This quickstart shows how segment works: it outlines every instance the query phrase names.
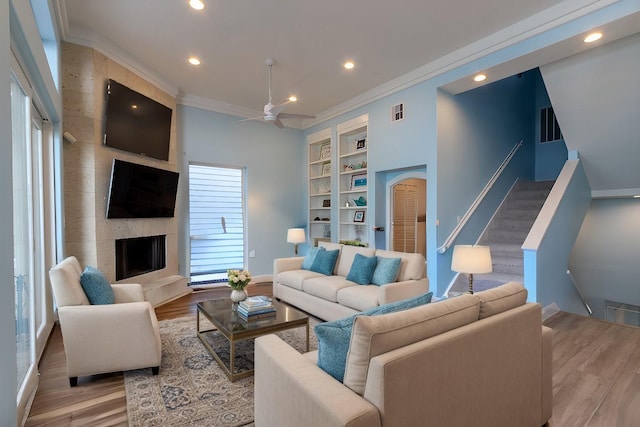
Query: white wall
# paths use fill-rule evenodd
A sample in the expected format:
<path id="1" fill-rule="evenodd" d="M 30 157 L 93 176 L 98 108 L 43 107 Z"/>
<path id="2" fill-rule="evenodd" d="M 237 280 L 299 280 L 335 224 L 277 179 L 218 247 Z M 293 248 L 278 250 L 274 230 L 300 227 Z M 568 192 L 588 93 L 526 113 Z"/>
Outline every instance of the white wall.
<path id="1" fill-rule="evenodd" d="M 599 199 L 592 202 L 569 260 L 569 264 L 577 283 L 583 290 L 584 295 L 597 317 L 604 318 L 604 300 L 640 305 L 640 281 L 638 277 L 638 265 L 640 250 L 640 199 Z"/>
<path id="2" fill-rule="evenodd" d="M 15 323 L 14 288 L 8 284 L 14 284 L 13 275 L 13 257 L 12 198 L 6 196 L 4 202 L 0 204 L 0 267 L 0 297 L 0 364 L 0 385 L 0 426 L 16 426 L 16 388 L 17 380 L 15 330 Z M 0 195 L 12 195 L 11 117 L 10 110 L 10 71 L 9 2 L 5 0 L 0 0 Z"/>
<path id="3" fill-rule="evenodd" d="M 541 72 L 568 149 L 578 151 L 592 189 L 598 191 L 640 188 L 640 168 L 638 162 L 640 151 L 638 140 L 640 133 L 640 121 L 637 116 L 640 109 L 640 87 L 638 81 L 640 74 L 640 33 L 584 52 L 542 67 Z"/>
<path id="4" fill-rule="evenodd" d="M 306 227 L 306 146 L 302 131 L 294 129 L 280 129 L 271 124 L 259 121 L 237 122 L 240 118 L 185 106 L 177 106 L 178 139 L 182 141 L 184 151 L 178 203 L 183 214 L 179 226 L 180 242 L 181 274 L 188 276 L 189 242 L 188 211 L 188 179 L 187 174 L 189 162 L 232 167 L 246 167 L 247 210 L 247 221 L 248 251 L 255 250 L 256 258 L 248 258 L 248 267 L 253 275 L 273 274 L 273 258 L 293 256 L 293 246 L 286 242 L 287 229 L 293 227 Z"/>

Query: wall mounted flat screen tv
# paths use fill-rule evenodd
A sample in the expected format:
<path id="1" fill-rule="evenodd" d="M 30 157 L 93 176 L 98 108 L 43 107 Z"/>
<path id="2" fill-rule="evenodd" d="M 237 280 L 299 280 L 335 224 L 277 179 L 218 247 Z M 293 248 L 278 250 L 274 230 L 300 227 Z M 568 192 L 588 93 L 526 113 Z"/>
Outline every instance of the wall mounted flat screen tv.
<path id="1" fill-rule="evenodd" d="M 141 218 L 170 217 L 174 216 L 179 173 L 114 159 L 112 169 L 109 194 L 107 205 L 107 218 Z"/>
<path id="2" fill-rule="evenodd" d="M 108 80 L 104 140 L 105 146 L 154 158 L 167 161 L 169 156 L 172 109 L 137 92 L 113 80 Z"/>

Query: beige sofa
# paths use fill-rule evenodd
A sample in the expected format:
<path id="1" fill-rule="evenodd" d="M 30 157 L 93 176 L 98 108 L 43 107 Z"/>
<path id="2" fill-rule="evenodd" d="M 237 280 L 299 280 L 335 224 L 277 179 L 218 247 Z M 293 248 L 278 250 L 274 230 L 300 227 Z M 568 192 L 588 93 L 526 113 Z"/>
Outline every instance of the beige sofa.
<path id="1" fill-rule="evenodd" d="M 274 334 L 256 339 L 255 356 L 255 425 L 284 427 L 373 426 L 522 427 L 542 425 L 551 418 L 552 402 L 552 331 L 541 325 L 541 306 L 536 303 L 526 303 L 526 291 L 520 284 L 512 283 L 473 295 L 467 294 L 399 312 L 375 316 L 357 316 L 353 328 L 343 384 L 320 369 L 316 363 L 317 351 L 302 355 Z"/>
<path id="2" fill-rule="evenodd" d="M 429 292 L 429 284 L 425 274 L 425 258 L 420 254 L 399 252 L 352 246 L 325 242 L 319 244 L 327 250 L 340 250 L 332 276 L 326 276 L 320 273 L 301 269 L 304 258 L 300 257 L 274 259 L 273 290 L 274 297 L 297 307 L 315 316 L 325 320 L 335 320 L 384 304 L 420 295 Z M 367 257 L 376 256 L 387 258 L 401 258 L 400 270 L 395 282 L 380 286 L 374 285 L 360 285 L 346 279 L 356 254 L 358 253 Z"/>
<path id="3" fill-rule="evenodd" d="M 68 376 L 72 387 L 77 386 L 78 376 L 83 376 L 151 367 L 154 374 L 158 374 L 161 361 L 161 341 L 157 319 L 153 307 L 145 300 L 141 286 L 137 284 L 111 284 L 115 299 L 114 304 L 91 305 L 80 283 L 82 269 L 77 259 L 72 256 L 67 258 L 51 269 L 49 273 L 53 291 L 58 310 L 58 316 L 63 338 Z"/>

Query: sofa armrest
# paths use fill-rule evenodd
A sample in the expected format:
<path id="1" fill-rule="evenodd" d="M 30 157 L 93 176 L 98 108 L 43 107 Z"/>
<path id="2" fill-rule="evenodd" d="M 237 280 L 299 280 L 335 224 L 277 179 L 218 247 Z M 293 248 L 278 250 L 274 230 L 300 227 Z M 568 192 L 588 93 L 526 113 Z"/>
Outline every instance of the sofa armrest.
<path id="1" fill-rule="evenodd" d="M 378 299 L 380 305 L 401 300 L 418 296 L 427 293 L 429 290 L 429 282 L 427 278 L 425 278 L 418 280 L 411 280 L 391 283 L 380 286 Z"/>
<path id="2" fill-rule="evenodd" d="M 128 369 L 133 369 L 160 365 L 161 353 L 161 342 L 158 323 L 154 310 L 149 301 L 118 304 L 69 306 L 57 308 L 62 333 L 67 363 L 68 376 L 77 376 Z"/>
<path id="3" fill-rule="evenodd" d="M 112 284 L 111 286 L 113 290 L 116 304 L 122 303 L 137 302 L 145 301 L 144 293 L 140 284 L 124 284 L 120 283 L 118 284 Z"/>
<path id="4" fill-rule="evenodd" d="M 377 408 L 323 371 L 297 351 L 275 335 L 268 335 L 256 339 L 255 344 L 254 413 L 256 427 L 265 426 L 294 427 L 360 426 L 364 427 L 381 426 Z"/>
<path id="5" fill-rule="evenodd" d="M 542 379 L 541 383 L 542 387 L 542 404 L 541 425 L 545 424 L 552 416 L 553 383 L 552 379 L 553 375 L 552 369 L 553 361 L 552 351 L 553 343 L 553 330 L 545 326 L 542 326 Z"/>
<path id="6" fill-rule="evenodd" d="M 274 259 L 273 268 L 273 278 L 276 282 L 278 273 L 285 271 L 296 270 L 301 269 L 304 258 L 302 257 L 290 257 L 288 258 L 278 258 Z"/>

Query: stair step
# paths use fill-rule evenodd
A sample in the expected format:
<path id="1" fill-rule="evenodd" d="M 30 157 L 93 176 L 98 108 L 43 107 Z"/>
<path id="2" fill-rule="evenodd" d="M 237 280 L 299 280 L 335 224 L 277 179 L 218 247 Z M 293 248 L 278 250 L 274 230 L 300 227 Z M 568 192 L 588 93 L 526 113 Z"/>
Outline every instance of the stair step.
<path id="1" fill-rule="evenodd" d="M 539 211 L 533 211 L 528 209 L 524 209 L 510 208 L 504 207 L 497 213 L 495 218 L 516 219 L 520 219 L 533 221 L 537 218 Z"/>
<path id="2" fill-rule="evenodd" d="M 550 191 L 555 183 L 555 181 L 519 181 L 516 187 L 518 190 L 537 189 L 547 189 Z"/>
<path id="3" fill-rule="evenodd" d="M 499 230 L 529 231 L 531 228 L 535 220 L 535 217 L 533 220 L 527 219 L 513 219 L 499 218 L 495 218 L 491 226 L 492 229 Z"/>
<path id="4" fill-rule="evenodd" d="M 487 232 L 487 241 L 518 244 L 522 245 L 524 242 L 528 234 L 528 231 L 524 231 L 508 230 L 503 229 L 497 230 L 490 228 Z"/>
<path id="5" fill-rule="evenodd" d="M 538 190 L 540 189 L 531 189 L 529 190 L 519 190 L 511 194 L 510 198 L 511 196 L 515 200 L 546 200 L 549 193 L 549 191 L 544 189 Z"/>
<path id="6" fill-rule="evenodd" d="M 492 257 L 493 269 L 494 272 L 499 273 L 515 274 L 522 275 L 524 270 L 523 265 L 523 257 Z"/>
<path id="7" fill-rule="evenodd" d="M 486 241 L 481 243 L 481 244 L 489 246 L 492 257 L 523 257 L 523 253 L 521 248 L 521 244 L 494 242 Z"/>
<path id="8" fill-rule="evenodd" d="M 510 198 L 505 201 L 504 207 L 507 208 L 519 209 L 528 210 L 535 210 L 537 213 L 541 209 L 543 205 L 545 200 L 539 200 L 517 199 L 512 199 Z"/>

